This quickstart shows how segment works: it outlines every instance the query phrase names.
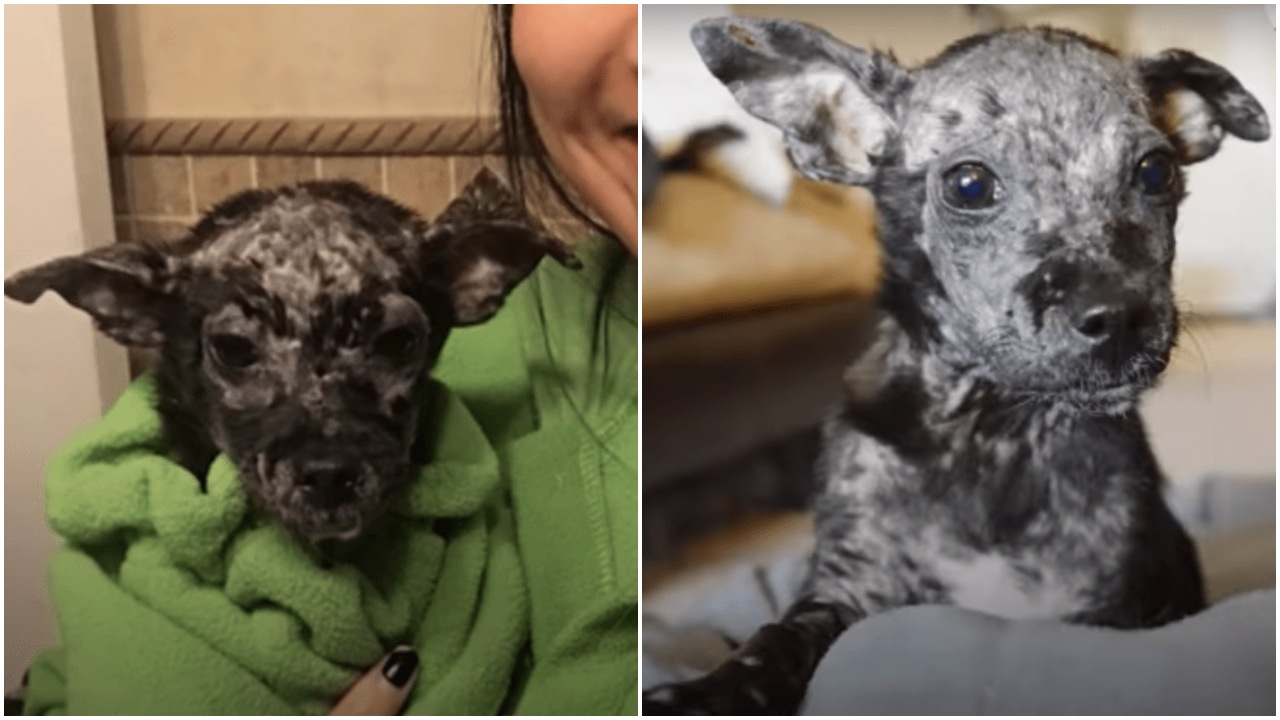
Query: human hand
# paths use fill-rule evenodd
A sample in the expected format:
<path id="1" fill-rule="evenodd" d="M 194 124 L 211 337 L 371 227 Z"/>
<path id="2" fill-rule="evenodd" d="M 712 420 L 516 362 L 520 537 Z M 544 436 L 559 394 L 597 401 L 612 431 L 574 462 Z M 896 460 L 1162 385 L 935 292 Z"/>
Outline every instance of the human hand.
<path id="1" fill-rule="evenodd" d="M 418 666 L 418 654 L 410 647 L 403 644 L 384 657 L 356 681 L 338 701 L 329 715 L 397 715 L 406 701 L 416 679 Z"/>

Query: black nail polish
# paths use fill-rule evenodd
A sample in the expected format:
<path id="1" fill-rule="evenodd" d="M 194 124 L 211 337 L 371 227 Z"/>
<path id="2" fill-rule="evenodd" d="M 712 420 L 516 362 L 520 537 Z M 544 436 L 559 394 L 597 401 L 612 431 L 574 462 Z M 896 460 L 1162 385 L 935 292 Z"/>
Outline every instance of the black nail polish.
<path id="1" fill-rule="evenodd" d="M 411 649 L 401 649 L 392 653 L 384 663 L 383 674 L 386 679 L 398 688 L 403 688 L 413 675 L 418 665 L 419 659 L 415 651 Z"/>

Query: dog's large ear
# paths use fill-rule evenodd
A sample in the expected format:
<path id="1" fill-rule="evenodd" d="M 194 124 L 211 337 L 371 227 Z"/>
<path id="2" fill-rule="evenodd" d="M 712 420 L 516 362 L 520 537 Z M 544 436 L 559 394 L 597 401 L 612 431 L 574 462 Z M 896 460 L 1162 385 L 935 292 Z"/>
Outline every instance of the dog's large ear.
<path id="1" fill-rule="evenodd" d="M 825 32 L 800 22 L 722 18 L 699 22 L 692 30 L 692 40 L 711 72 L 725 84 L 745 110 L 782 129 L 793 164 L 808 178 L 850 184 L 867 184 L 871 179 L 878 159 L 898 127 L 891 109 L 893 98 L 910 86 L 910 74 L 889 56 L 848 46 Z"/>
<path id="2" fill-rule="evenodd" d="M 1250 141 L 1264 141 L 1270 136 L 1268 117 L 1263 108 L 1232 74 L 1222 67 L 1187 51 L 1174 49 L 1165 51 L 1151 58 L 1140 58 L 1136 62 L 1159 123 L 1173 141 L 1183 163 L 1188 164 L 1204 160 L 1217 152 L 1225 132 Z"/>
<path id="3" fill-rule="evenodd" d="M 484 322 L 498 310 L 507 294 L 532 271 L 544 256 L 550 255 L 563 264 L 577 268 L 578 262 L 566 245 L 554 237 L 532 217 L 497 175 L 485 168 L 440 215 L 429 230 L 421 247 L 420 266 L 423 279 L 443 290 L 450 300 L 456 325 L 463 326 Z"/>
<path id="4" fill-rule="evenodd" d="M 47 289 L 56 292 L 70 304 L 88 313 L 99 330 L 121 344 L 140 347 L 156 347 L 163 342 L 163 315 L 172 296 L 171 282 L 174 272 L 166 255 L 160 248 L 148 244 L 126 243 L 90 251 L 81 255 L 57 259 L 20 272 L 5 281 L 3 294 L 25 304 L 33 304 Z"/>

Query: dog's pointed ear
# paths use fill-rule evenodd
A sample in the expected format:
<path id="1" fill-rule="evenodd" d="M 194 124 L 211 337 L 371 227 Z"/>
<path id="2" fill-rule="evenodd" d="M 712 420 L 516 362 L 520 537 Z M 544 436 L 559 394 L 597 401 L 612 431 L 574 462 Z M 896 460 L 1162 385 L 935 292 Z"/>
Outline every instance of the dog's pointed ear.
<path id="1" fill-rule="evenodd" d="M 155 245 L 128 242 L 90 251 L 81 255 L 57 259 L 20 272 L 5 281 L 3 294 L 25 304 L 32 304 L 46 291 L 51 290 L 62 296 L 67 302 L 89 314 L 99 330 L 121 344 L 139 347 L 155 347 L 163 342 L 164 315 L 173 296 L 174 269 L 167 254 Z"/>
<path id="2" fill-rule="evenodd" d="M 868 184 L 890 138 L 899 131 L 891 109 L 894 98 L 910 86 L 910 74 L 889 56 L 848 46 L 825 32 L 800 22 L 721 18 L 699 22 L 691 31 L 693 42 L 708 67 L 748 112 L 782 129 L 792 162 L 807 178 L 849 184 Z"/>
<path id="3" fill-rule="evenodd" d="M 1264 141 L 1270 136 L 1269 123 L 1265 110 L 1231 73 L 1224 68 L 1187 51 L 1172 49 L 1149 58 L 1140 58 L 1136 62 L 1158 122 L 1173 141 L 1183 163 L 1188 164 L 1203 160 L 1216 153 L 1226 132 L 1249 141 Z"/>
<path id="4" fill-rule="evenodd" d="M 497 311 L 508 293 L 533 270 L 546 254 L 571 268 L 580 266 L 570 249 L 534 219 L 497 175 L 486 168 L 445 209 L 428 231 L 421 246 L 420 269 L 423 278 L 443 291 L 451 305 L 455 324 L 461 326 L 484 322 Z"/>

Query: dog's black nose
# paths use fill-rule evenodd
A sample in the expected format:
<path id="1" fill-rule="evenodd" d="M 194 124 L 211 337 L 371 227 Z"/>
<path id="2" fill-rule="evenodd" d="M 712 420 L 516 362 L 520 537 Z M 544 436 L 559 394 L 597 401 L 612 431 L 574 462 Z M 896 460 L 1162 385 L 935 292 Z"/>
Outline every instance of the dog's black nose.
<path id="1" fill-rule="evenodd" d="M 1111 302 L 1093 305 L 1083 310 L 1075 319 L 1074 328 L 1083 336 L 1097 340 L 1104 340 L 1122 331 L 1127 324 L 1130 315 L 1129 310 L 1125 303 L 1119 302 Z"/>
<path id="2" fill-rule="evenodd" d="M 1145 302 L 1140 297 L 1129 295 L 1109 294 L 1082 298 L 1074 304 L 1071 321 L 1073 328 L 1082 336 L 1096 342 L 1124 339 L 1129 336 L 1135 339 L 1141 334 L 1146 320 Z"/>
<path id="3" fill-rule="evenodd" d="M 1118 369 L 1146 345 L 1155 331 L 1155 318 L 1150 303 L 1139 294 L 1127 292 L 1096 290 L 1079 294 L 1068 306 L 1070 324 L 1078 336 L 1092 345 L 1092 354 L 1099 360 Z"/>
<path id="4" fill-rule="evenodd" d="M 312 502 L 319 507 L 332 508 L 349 501 L 353 496 L 357 473 L 350 469 L 328 465 L 313 466 L 304 470 L 301 475 L 299 484 L 308 494 Z"/>

